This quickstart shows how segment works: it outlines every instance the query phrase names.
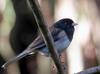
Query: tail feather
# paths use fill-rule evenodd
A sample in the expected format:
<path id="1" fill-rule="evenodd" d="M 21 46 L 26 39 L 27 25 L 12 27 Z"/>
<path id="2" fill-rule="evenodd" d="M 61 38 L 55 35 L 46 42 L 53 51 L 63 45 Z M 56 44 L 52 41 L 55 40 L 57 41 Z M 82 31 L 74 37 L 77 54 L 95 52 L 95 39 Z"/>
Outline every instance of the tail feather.
<path id="1" fill-rule="evenodd" d="M 21 53 L 15 57 L 9 60 L 4 64 L 3 63 L 2 68 L 6 69 L 6 67 L 9 67 L 7 66 L 19 60 L 28 55 L 32 55 L 31 54 L 36 52 L 38 48 L 39 47 L 34 47 L 34 45 L 40 37 L 39 35 L 26 49 Z"/>
<path id="2" fill-rule="evenodd" d="M 3 63 L 2 68 L 6 69 L 9 65 L 25 57 L 28 55 L 30 55 L 30 53 L 34 52 L 31 50 L 35 50 L 33 49 L 28 49 L 30 50 L 25 50 L 21 53 L 15 57 L 9 60 L 4 64 Z"/>

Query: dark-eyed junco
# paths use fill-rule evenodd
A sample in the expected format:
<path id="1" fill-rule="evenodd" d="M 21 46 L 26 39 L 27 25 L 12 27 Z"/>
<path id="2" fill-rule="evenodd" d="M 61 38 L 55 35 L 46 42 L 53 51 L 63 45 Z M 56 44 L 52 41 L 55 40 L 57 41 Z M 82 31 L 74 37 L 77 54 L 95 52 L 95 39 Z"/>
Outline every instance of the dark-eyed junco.
<path id="1" fill-rule="evenodd" d="M 75 30 L 74 27 L 76 24 L 77 23 L 74 23 L 71 19 L 67 18 L 63 19 L 62 19 L 58 21 L 52 26 L 50 27 L 50 31 L 54 40 L 54 44 L 56 45 L 54 45 L 56 50 L 58 51 L 59 55 L 60 55 L 62 51 L 68 47 L 71 42 L 73 37 L 74 31 Z M 7 61 L 2 67 L 4 68 L 8 66 L 10 64 L 14 62 L 19 60 L 24 57 L 31 54 L 32 53 L 39 52 L 47 56 L 51 55 L 50 54 L 48 48 L 47 48 L 45 43 L 40 33 L 37 38 L 26 48 L 29 48 L 25 50 L 21 53 L 15 57 Z"/>

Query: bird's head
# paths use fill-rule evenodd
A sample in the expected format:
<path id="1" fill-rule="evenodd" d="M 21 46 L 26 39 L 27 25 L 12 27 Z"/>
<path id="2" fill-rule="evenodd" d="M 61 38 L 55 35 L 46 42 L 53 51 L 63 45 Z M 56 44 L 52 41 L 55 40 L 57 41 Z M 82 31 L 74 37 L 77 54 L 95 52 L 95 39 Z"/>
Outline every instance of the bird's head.
<path id="1" fill-rule="evenodd" d="M 55 25 L 56 27 L 65 31 L 70 41 L 71 39 L 72 41 L 74 31 L 75 29 L 74 28 L 75 24 L 76 26 L 77 24 L 73 22 L 74 21 L 68 18 L 64 18 L 66 19 L 62 19 L 55 23 L 58 25 Z"/>

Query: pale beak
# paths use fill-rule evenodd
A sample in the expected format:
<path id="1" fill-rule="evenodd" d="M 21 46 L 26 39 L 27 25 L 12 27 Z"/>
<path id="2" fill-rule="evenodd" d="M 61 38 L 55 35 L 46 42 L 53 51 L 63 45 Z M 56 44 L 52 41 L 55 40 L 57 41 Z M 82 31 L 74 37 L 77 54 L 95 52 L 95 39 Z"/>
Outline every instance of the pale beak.
<path id="1" fill-rule="evenodd" d="M 72 23 L 73 26 L 79 25 L 76 23 Z"/>

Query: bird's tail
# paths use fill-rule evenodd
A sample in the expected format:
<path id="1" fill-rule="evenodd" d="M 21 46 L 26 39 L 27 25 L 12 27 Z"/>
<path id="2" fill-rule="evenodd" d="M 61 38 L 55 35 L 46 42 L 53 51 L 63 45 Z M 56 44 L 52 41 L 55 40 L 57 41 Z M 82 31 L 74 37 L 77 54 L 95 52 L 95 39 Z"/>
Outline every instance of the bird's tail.
<path id="1" fill-rule="evenodd" d="M 30 52 L 31 54 L 33 49 L 31 50 L 30 48 L 29 50 L 25 50 L 21 53 L 15 57 L 9 60 L 4 64 L 3 63 L 2 68 L 6 69 L 9 65 L 17 61 L 30 54 Z"/>
<path id="2" fill-rule="evenodd" d="M 34 46 L 34 45 L 40 37 L 39 35 L 26 49 L 21 53 L 15 57 L 9 60 L 4 64 L 3 63 L 2 68 L 6 69 L 4 68 L 9 67 L 7 66 L 19 60 L 28 55 L 32 55 L 31 54 L 36 52 L 38 50 L 35 50 L 39 48 Z"/>

